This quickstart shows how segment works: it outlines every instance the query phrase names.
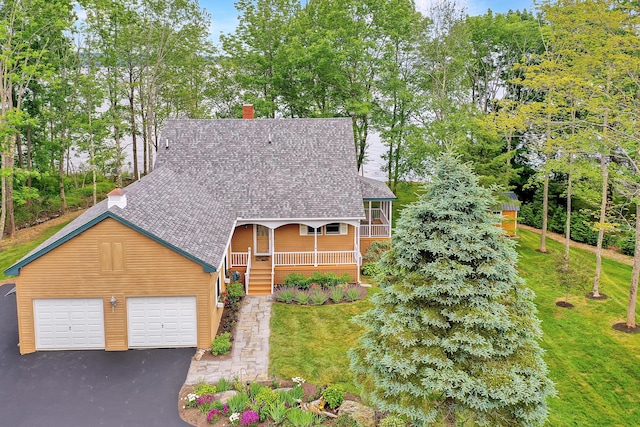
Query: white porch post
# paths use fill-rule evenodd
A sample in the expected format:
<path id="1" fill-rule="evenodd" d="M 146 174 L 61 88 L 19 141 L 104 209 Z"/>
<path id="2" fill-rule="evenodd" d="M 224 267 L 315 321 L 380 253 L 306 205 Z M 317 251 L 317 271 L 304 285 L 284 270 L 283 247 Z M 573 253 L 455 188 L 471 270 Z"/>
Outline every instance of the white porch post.
<path id="1" fill-rule="evenodd" d="M 387 215 L 389 222 L 389 228 L 388 237 L 391 238 L 392 232 L 392 205 L 393 201 L 389 201 L 387 202 L 388 208 L 387 206 L 388 212 L 388 217 Z"/>
<path id="2" fill-rule="evenodd" d="M 318 228 L 314 227 L 314 267 L 316 267 L 318 266 L 317 259 L 317 232 Z"/>
<path id="3" fill-rule="evenodd" d="M 371 202 L 369 199 L 368 204 L 368 237 L 370 237 L 372 236 L 371 231 L 372 215 Z"/>

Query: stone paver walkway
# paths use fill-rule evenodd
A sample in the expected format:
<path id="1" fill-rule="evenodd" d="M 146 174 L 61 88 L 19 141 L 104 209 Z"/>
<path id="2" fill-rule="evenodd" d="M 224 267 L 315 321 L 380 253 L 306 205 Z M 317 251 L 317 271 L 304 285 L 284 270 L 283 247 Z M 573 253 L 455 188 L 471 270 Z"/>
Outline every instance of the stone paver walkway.
<path id="1" fill-rule="evenodd" d="M 215 384 L 221 378 L 232 380 L 235 376 L 241 381 L 266 380 L 268 376 L 268 364 L 271 306 L 271 296 L 248 296 L 243 299 L 239 313 L 238 323 L 231 353 L 231 357 L 224 360 L 207 361 L 203 360 L 198 361 L 192 360 L 185 384 L 196 384 L 202 381 Z"/>

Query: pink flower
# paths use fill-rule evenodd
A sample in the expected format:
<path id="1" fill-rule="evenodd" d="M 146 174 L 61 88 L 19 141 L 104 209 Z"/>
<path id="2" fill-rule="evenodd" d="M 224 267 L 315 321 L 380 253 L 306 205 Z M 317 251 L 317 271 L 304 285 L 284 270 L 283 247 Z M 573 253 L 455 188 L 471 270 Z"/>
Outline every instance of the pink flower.
<path id="1" fill-rule="evenodd" d="M 258 422 L 259 422 L 259 416 L 257 412 L 250 410 L 249 411 L 245 411 L 241 416 L 239 422 L 241 424 L 246 426 L 250 426 Z"/>

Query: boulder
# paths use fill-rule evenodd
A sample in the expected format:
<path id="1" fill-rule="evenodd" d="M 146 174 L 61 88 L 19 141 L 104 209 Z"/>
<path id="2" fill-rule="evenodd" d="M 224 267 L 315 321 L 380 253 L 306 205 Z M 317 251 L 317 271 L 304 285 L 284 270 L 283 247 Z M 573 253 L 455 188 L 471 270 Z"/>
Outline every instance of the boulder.
<path id="1" fill-rule="evenodd" d="M 340 406 L 338 410 L 338 416 L 345 414 L 348 415 L 357 422 L 360 426 L 367 427 L 376 427 L 376 420 L 375 411 L 371 408 L 364 405 L 358 402 L 350 400 L 345 400 Z"/>
<path id="2" fill-rule="evenodd" d="M 230 390 L 228 391 L 221 392 L 215 394 L 215 398 L 224 404 L 231 398 L 238 394 L 238 391 L 234 390 Z"/>

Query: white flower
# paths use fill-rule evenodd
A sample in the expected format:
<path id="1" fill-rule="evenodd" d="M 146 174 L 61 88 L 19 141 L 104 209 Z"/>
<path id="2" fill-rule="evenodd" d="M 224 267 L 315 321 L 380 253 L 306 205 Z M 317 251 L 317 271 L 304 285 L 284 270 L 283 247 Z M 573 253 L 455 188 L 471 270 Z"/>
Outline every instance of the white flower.
<path id="1" fill-rule="evenodd" d="M 297 384 L 296 385 L 300 386 L 305 383 L 305 379 L 301 377 L 295 377 L 291 379 L 293 380 L 292 381 Z"/>
<path id="2" fill-rule="evenodd" d="M 229 421 L 233 423 L 239 420 L 240 416 L 241 415 L 237 412 L 235 412 L 231 414 L 229 418 Z"/>
<path id="3" fill-rule="evenodd" d="M 198 396 L 194 393 L 189 393 L 186 398 L 189 402 L 192 402 L 196 400 Z"/>

